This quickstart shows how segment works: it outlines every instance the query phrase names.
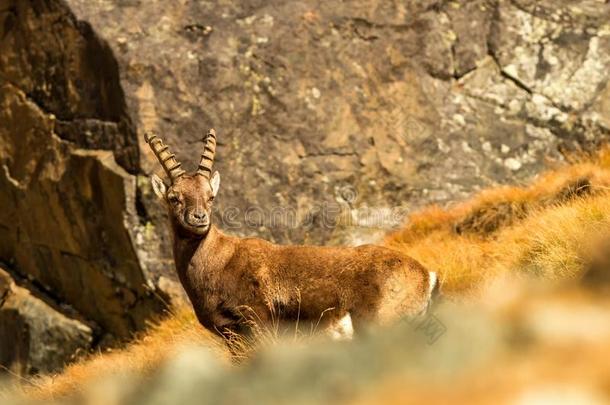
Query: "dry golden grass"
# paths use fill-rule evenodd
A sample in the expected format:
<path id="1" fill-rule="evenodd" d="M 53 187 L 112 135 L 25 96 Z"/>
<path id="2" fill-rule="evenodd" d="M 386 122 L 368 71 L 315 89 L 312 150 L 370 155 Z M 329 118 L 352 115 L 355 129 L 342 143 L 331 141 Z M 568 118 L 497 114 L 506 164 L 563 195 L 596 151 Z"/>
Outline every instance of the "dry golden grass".
<path id="1" fill-rule="evenodd" d="M 445 294 L 473 292 L 485 285 L 482 281 L 507 272 L 537 275 L 553 279 L 578 277 L 590 262 L 593 247 L 603 239 L 610 222 L 610 153 L 603 151 L 591 162 L 577 164 L 546 173 L 528 187 L 502 187 L 485 191 L 468 201 L 447 209 L 432 207 L 409 217 L 405 228 L 387 237 L 386 244 L 409 254 L 439 274 Z"/>

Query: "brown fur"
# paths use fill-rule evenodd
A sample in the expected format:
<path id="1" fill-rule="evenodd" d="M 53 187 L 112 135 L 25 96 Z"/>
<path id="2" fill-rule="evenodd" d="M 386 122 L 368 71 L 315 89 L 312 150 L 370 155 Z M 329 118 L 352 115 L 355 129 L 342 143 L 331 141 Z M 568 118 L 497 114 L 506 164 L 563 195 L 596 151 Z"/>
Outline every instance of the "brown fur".
<path id="1" fill-rule="evenodd" d="M 350 247 L 284 246 L 253 238 L 239 238 L 226 235 L 209 223 L 213 197 L 218 188 L 218 182 L 213 186 L 215 173 L 212 180 L 197 174 L 180 176 L 163 194 L 168 205 L 174 234 L 174 256 L 178 275 L 191 301 L 200 322 L 205 327 L 218 333 L 243 331 L 244 319 L 252 319 L 266 323 L 278 314 L 285 320 L 311 321 L 323 325 L 331 325 L 349 313 L 356 333 L 367 322 L 386 322 L 402 315 L 415 315 L 426 309 L 430 296 L 430 276 L 424 267 L 413 259 L 397 251 L 373 245 Z M 193 218 L 206 219 L 197 223 Z"/>

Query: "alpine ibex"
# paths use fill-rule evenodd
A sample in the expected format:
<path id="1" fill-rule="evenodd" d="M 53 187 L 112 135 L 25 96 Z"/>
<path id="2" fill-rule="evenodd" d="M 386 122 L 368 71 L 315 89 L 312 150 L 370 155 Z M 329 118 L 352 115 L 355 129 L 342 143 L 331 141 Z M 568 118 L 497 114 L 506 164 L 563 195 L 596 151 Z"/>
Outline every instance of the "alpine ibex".
<path id="1" fill-rule="evenodd" d="M 158 176 L 153 175 L 152 182 L 155 193 L 167 203 L 174 237 L 174 259 L 179 278 L 193 306 L 198 319 L 203 326 L 220 334 L 243 331 L 245 313 L 255 314 L 256 321 L 271 322 L 278 311 L 284 320 L 310 321 L 328 328 L 337 327 L 350 317 L 355 333 L 368 322 L 384 322 L 401 316 L 418 314 L 427 308 L 437 278 L 411 257 L 384 247 L 369 245 L 354 247 L 283 246 L 254 238 L 240 238 L 226 235 L 211 223 L 212 204 L 219 190 L 220 177 L 218 172 L 211 173 L 216 147 L 216 134 L 212 128 L 204 139 L 204 149 L 196 174 L 187 174 L 162 140 L 152 133 L 144 136 L 172 183 L 167 187 Z"/>

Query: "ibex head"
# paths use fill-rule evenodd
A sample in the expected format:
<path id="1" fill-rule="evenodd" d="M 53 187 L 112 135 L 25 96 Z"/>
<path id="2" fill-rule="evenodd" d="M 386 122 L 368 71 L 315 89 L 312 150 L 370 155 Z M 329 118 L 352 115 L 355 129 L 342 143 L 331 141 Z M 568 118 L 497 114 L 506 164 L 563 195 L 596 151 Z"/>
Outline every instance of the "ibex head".
<path id="1" fill-rule="evenodd" d="M 211 214 L 212 202 L 219 189 L 220 177 L 219 173 L 215 172 L 211 175 L 216 146 L 216 136 L 215 131 L 211 129 L 204 140 L 204 149 L 197 171 L 193 174 L 187 174 L 165 144 L 154 134 L 146 134 L 145 139 L 170 179 L 171 184 L 167 186 L 157 175 L 152 175 L 152 183 L 155 193 L 166 202 L 173 222 L 183 230 L 195 236 L 203 236 L 207 234 L 211 224 Z"/>

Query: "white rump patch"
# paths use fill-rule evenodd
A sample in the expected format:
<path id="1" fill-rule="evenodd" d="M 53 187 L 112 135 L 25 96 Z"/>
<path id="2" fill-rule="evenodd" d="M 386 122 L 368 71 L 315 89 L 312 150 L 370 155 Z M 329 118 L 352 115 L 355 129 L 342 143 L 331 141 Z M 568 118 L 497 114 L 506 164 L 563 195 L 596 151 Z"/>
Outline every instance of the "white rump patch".
<path id="1" fill-rule="evenodd" d="M 343 317 L 336 322 L 329 326 L 327 330 L 330 336 L 334 340 L 351 340 L 353 337 L 353 327 L 351 317 L 349 313 Z"/>
<path id="2" fill-rule="evenodd" d="M 438 282 L 438 280 L 436 272 L 429 272 L 429 297 L 431 298 L 432 293 Z"/>

